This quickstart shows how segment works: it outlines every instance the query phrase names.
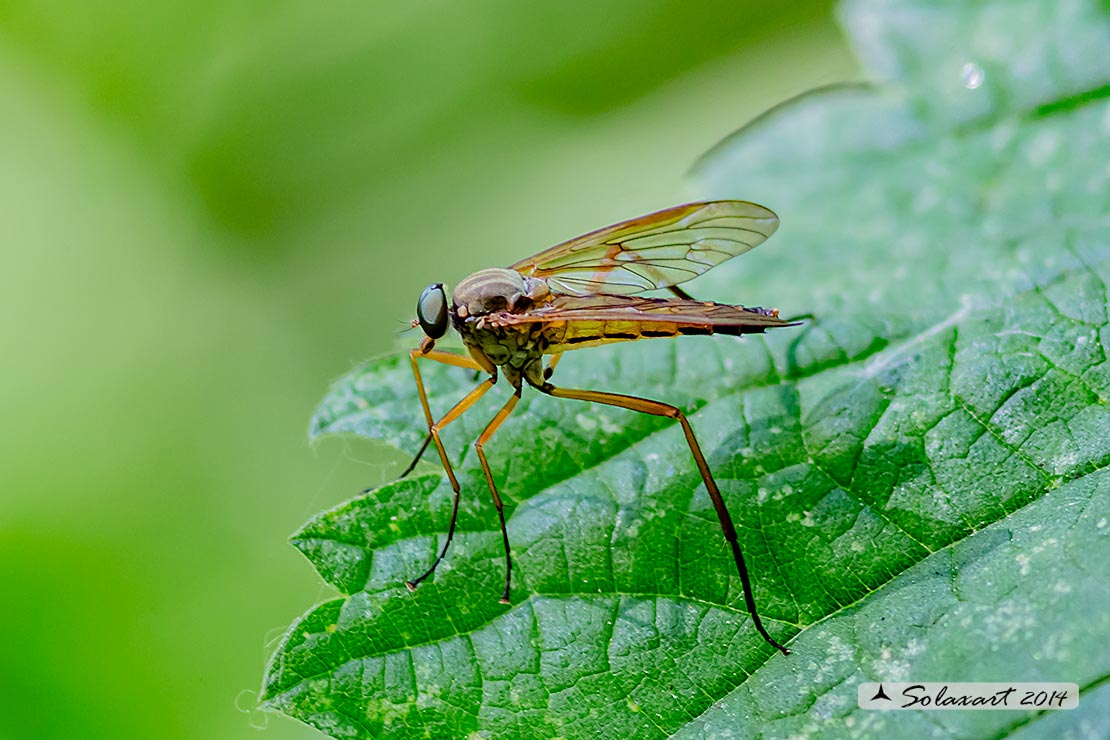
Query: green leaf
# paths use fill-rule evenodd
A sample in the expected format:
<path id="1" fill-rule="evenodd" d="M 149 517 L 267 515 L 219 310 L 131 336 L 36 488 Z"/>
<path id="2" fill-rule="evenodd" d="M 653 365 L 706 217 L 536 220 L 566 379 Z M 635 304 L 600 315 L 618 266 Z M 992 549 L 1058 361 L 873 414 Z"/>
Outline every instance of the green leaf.
<path id="1" fill-rule="evenodd" d="M 553 380 L 564 386 L 606 389 L 667 400 L 687 410 L 738 527 L 764 621 L 795 653 L 779 656 L 755 634 L 720 529 L 679 427 L 655 417 L 530 394 L 485 449 L 504 498 L 514 556 L 513 605 L 497 604 L 504 569 L 497 521 L 471 444 L 508 394 L 497 388 L 444 433 L 464 490 L 456 541 L 434 580 L 410 595 L 401 584 L 428 567 L 447 529 L 451 492 L 437 468 L 368 493 L 309 521 L 293 541 L 342 596 L 319 605 L 291 627 L 266 673 L 264 702 L 336 737 L 693 738 L 828 736 L 939 737 L 1051 737 L 1110 728 L 1110 584 L 1104 576 L 1110 557 L 1110 373 L 1106 283 L 1110 281 L 1110 171 L 1105 162 L 1110 123 L 1110 17 L 1099 2 L 942 4 L 858 1 L 842 7 L 845 28 L 880 83 L 820 91 L 774 110 L 705 155 L 694 175 L 705 196 L 757 199 L 778 211 L 784 226 L 769 245 L 692 283 L 696 296 L 782 307 L 784 315 L 813 313 L 806 325 L 760 338 L 640 342 L 567 355 Z M 1080 709 L 1051 715 L 1024 712 L 866 713 L 855 707 L 856 684 L 869 680 L 1070 681 L 1082 686 Z M 313 419 L 312 434 L 357 434 L 414 452 L 425 434 L 406 356 L 373 360 L 336 383 Z M 425 379 L 438 414 L 474 385 L 471 372 L 428 366 Z"/>

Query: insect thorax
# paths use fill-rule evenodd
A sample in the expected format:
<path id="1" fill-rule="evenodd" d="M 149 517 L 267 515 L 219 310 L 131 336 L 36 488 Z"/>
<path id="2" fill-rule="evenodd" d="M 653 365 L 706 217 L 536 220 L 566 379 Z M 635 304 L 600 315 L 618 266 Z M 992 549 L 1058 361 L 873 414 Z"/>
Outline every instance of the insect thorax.
<path id="1" fill-rule="evenodd" d="M 525 312 L 550 294 L 544 281 L 527 277 L 509 269 L 493 268 L 474 273 L 459 284 L 453 292 L 451 317 L 452 323 L 471 352 L 479 352 L 489 359 L 492 364 L 503 368 L 516 385 L 521 374 L 538 373 L 543 353 L 547 343 L 542 324 L 535 322 L 508 326 L 494 325 L 484 319 L 492 314 Z"/>

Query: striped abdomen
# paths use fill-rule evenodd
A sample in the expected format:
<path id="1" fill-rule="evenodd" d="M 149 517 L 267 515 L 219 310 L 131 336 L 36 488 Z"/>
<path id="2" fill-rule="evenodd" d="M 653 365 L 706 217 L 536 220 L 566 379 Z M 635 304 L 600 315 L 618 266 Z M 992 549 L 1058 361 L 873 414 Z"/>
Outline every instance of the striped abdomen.
<path id="1" fill-rule="evenodd" d="M 766 329 L 790 325 L 771 310 L 673 298 L 650 298 L 606 295 L 578 296 L 557 295 L 531 310 L 516 314 L 498 314 L 494 322 L 504 326 L 537 323 L 543 325 L 543 353 L 550 354 L 619 341 L 692 335 L 763 333 Z"/>

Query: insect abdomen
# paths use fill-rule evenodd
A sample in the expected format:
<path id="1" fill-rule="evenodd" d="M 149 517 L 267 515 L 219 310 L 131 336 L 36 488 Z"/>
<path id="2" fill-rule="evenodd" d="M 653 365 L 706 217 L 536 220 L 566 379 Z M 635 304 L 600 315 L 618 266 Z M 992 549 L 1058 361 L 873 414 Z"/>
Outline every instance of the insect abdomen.
<path id="1" fill-rule="evenodd" d="M 677 336 L 723 334 L 737 336 L 747 333 L 763 333 L 764 328 L 747 324 L 714 325 L 667 322 L 638 321 L 634 322 L 612 321 L 576 321 L 548 324 L 546 334 L 549 344 L 544 353 L 554 353 L 614 342 L 653 338 L 668 338 Z"/>

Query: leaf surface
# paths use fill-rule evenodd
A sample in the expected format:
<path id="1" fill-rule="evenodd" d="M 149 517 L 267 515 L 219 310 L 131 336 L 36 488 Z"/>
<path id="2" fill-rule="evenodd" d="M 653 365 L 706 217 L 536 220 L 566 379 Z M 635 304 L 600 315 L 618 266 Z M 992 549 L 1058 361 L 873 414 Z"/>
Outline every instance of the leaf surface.
<path id="1" fill-rule="evenodd" d="M 765 622 L 796 653 L 780 657 L 755 634 L 716 519 L 679 428 L 666 420 L 529 393 L 486 449 L 505 502 L 514 554 L 513 604 L 498 605 L 503 566 L 497 521 L 471 443 L 508 395 L 496 390 L 444 432 L 464 493 L 455 544 L 434 580 L 410 595 L 401 584 L 430 565 L 450 518 L 451 490 L 434 466 L 320 514 L 294 536 L 294 543 L 343 596 L 318 605 L 291 627 L 266 673 L 265 703 L 337 737 L 695 738 L 827 736 L 1044 737 L 1110 726 L 1106 684 L 1110 669 L 1110 525 L 1110 368 L 1106 286 L 1110 278 L 1109 167 L 1110 17 L 1099 2 L 940 4 L 857 0 L 841 7 L 845 28 L 879 82 L 819 91 L 769 113 L 706 154 L 693 174 L 704 197 L 756 199 L 777 211 L 784 225 L 770 244 L 689 284 L 699 298 L 767 305 L 816 318 L 764 338 L 656 340 L 567 354 L 552 381 L 564 386 L 611 390 L 670 401 L 687 410 L 737 525 Z M 866 713 L 856 708 L 856 684 L 874 680 L 1072 681 L 1083 688 L 1079 710 L 1050 716 L 1027 712 Z M 314 416 L 311 434 L 360 434 L 414 452 L 425 434 L 406 356 L 372 360 L 336 383 Z M 473 384 L 472 373 L 428 363 L 426 379 L 436 412 L 442 413 Z"/>

